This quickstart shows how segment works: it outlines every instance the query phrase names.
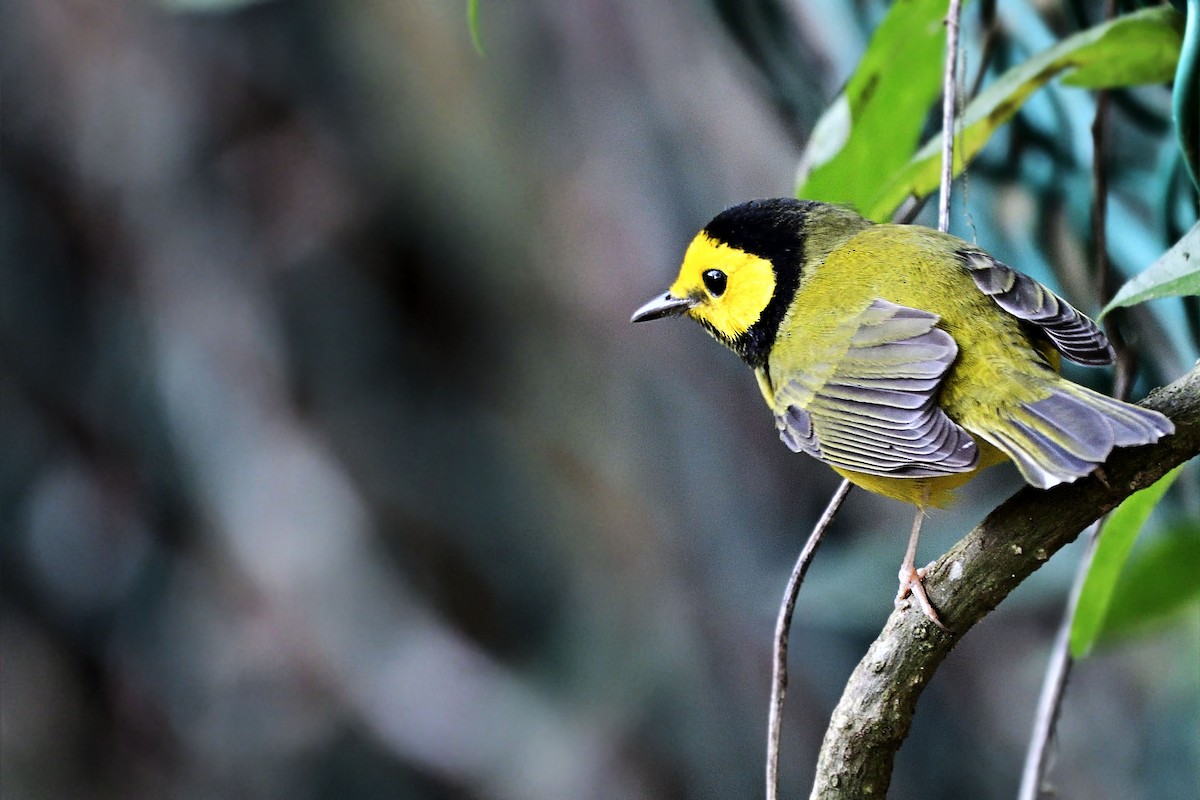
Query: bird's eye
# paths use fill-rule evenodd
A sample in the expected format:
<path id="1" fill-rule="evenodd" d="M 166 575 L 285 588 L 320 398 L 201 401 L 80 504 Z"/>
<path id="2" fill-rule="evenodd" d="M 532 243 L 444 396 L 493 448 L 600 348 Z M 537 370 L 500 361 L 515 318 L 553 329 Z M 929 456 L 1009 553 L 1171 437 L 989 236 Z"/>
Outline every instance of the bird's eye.
<path id="1" fill-rule="evenodd" d="M 712 269 L 705 271 L 702 275 L 702 279 L 706 288 L 713 297 L 719 297 L 726 290 L 727 277 L 725 273 L 716 269 Z"/>

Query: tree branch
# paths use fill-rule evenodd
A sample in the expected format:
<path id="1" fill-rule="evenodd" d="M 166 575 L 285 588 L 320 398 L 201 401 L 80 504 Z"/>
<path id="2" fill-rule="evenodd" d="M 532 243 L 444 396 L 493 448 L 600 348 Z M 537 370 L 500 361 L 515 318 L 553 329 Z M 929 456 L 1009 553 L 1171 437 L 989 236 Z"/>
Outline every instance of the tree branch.
<path id="1" fill-rule="evenodd" d="M 917 609 L 896 611 L 854 671 L 835 710 L 821 748 L 811 799 L 824 800 L 885 795 L 891 776 L 895 752 L 908 734 L 917 699 L 941 662 L 962 636 L 1060 548 L 1074 540 L 1082 529 L 1137 490 L 1145 488 L 1175 466 L 1200 453 L 1200 370 L 1198 366 L 1178 381 L 1153 393 L 1141 404 L 1166 414 L 1175 422 L 1176 432 L 1153 445 L 1115 451 L 1099 474 L 1048 490 L 1025 487 L 1003 503 L 938 561 L 925 580 L 926 589 L 952 633 L 941 632 Z"/>

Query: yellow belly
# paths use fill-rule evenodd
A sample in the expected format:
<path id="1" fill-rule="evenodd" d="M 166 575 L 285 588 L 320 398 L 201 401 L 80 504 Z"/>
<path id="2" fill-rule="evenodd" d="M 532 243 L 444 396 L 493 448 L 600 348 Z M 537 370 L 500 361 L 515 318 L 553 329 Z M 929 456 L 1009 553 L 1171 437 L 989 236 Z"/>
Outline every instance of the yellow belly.
<path id="1" fill-rule="evenodd" d="M 857 472 L 831 467 L 839 474 L 861 488 L 891 498 L 916 505 L 923 508 L 930 507 L 945 508 L 953 499 L 953 492 L 976 476 L 981 470 L 1005 460 L 1006 456 L 988 443 L 976 437 L 976 441 L 980 451 L 979 465 L 972 471 L 931 478 L 906 478 L 888 477 Z"/>

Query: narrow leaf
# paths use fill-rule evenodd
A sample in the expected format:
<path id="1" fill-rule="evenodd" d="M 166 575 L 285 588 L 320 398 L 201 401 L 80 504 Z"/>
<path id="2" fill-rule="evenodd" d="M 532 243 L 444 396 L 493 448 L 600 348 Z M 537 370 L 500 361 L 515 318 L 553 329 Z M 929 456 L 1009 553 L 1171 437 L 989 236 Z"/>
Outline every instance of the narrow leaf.
<path id="1" fill-rule="evenodd" d="M 479 0 L 467 0 L 467 20 L 472 43 L 477 53 L 481 56 L 486 55 L 482 44 L 479 19 Z"/>
<path id="2" fill-rule="evenodd" d="M 1094 558 L 1080 594 L 1070 633 L 1070 650 L 1073 658 L 1081 658 L 1088 653 L 1101 629 L 1113 596 L 1114 587 L 1136 538 L 1154 508 L 1182 469 L 1177 467 L 1151 486 L 1131 495 L 1111 514 L 1100 532 Z"/>
<path id="3" fill-rule="evenodd" d="M 1200 294 L 1200 221 L 1171 248 L 1149 267 L 1123 285 L 1100 315 L 1102 317 L 1114 308 L 1134 305 L 1149 300 L 1168 297 Z"/>
<path id="4" fill-rule="evenodd" d="M 1169 619 L 1181 609 L 1200 599 L 1200 520 L 1193 519 L 1160 537 L 1147 547 L 1134 553 L 1124 569 L 1115 591 L 1121 601 L 1111 605 L 1103 625 L 1102 639 L 1127 634 Z"/>
<path id="5" fill-rule="evenodd" d="M 1168 7 L 1166 14 L 1134 14 L 1124 18 L 1125 22 L 1105 36 L 1062 80 L 1065 85 L 1093 89 L 1114 88 L 1171 82 L 1174 76 L 1183 40 L 1184 17 Z"/>
<path id="6" fill-rule="evenodd" d="M 931 106 L 940 93 L 942 54 L 945 44 L 946 0 L 915 0 L 894 3 L 874 34 L 856 70 L 843 91 L 816 124 L 799 164 L 796 196 L 863 207 L 875 192 L 879 175 L 890 175 L 905 164 L 919 145 L 921 132 Z"/>
<path id="7" fill-rule="evenodd" d="M 1110 88 L 1141 83 L 1156 83 L 1171 80 L 1182 39 L 1183 18 L 1170 6 L 1157 6 L 1118 18 L 1076 34 L 1006 72 L 973 100 L 964 111 L 955 143 L 955 175 L 983 148 L 994 132 L 1011 119 L 1034 92 L 1058 75 L 1072 77 L 1090 88 Z M 926 142 L 907 164 L 893 175 L 860 210 L 871 219 L 886 220 L 909 195 L 921 197 L 937 189 L 940 181 L 941 135 Z"/>

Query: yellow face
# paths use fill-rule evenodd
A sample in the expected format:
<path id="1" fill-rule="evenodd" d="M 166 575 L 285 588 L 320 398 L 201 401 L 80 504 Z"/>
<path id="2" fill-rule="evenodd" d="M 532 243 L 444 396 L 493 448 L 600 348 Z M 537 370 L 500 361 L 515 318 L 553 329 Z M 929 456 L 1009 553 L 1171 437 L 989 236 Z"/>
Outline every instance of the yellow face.
<path id="1" fill-rule="evenodd" d="M 692 299 L 692 305 L 684 312 L 729 341 L 744 333 L 758 320 L 774 293 L 776 282 L 774 269 L 768 260 L 719 242 L 702 232 L 696 236 L 687 249 L 678 278 L 668 291 L 671 297 Z"/>

